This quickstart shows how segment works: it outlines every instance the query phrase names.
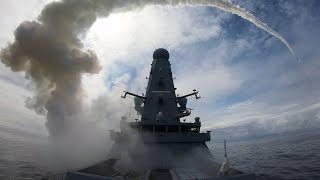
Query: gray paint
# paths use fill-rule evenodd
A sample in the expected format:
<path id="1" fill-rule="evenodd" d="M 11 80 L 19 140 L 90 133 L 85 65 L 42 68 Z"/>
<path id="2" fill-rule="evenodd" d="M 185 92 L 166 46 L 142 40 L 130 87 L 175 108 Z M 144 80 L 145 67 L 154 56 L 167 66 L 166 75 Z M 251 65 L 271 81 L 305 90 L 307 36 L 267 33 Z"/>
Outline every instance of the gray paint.
<path id="1" fill-rule="evenodd" d="M 178 117 L 177 119 L 178 110 L 175 91 L 173 81 L 171 67 L 169 60 L 169 54 L 167 50 L 163 49 L 157 49 L 153 55 L 154 59 L 152 63 L 151 68 L 145 99 L 144 106 L 144 110 L 142 115 L 141 122 L 150 121 L 156 121 L 156 116 L 161 112 L 164 116 L 161 122 L 166 122 L 179 121 Z"/>

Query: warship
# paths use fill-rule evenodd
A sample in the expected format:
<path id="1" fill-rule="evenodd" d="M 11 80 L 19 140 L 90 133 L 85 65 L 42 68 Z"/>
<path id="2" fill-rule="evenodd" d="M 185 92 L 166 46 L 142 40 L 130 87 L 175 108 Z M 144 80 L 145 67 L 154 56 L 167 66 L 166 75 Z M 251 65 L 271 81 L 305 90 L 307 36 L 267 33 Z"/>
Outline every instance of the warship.
<path id="1" fill-rule="evenodd" d="M 190 93 L 182 96 L 176 95 L 169 57 L 169 53 L 166 49 L 160 48 L 154 51 L 148 83 L 145 94 L 140 95 L 125 91 L 121 97 L 125 98 L 132 95 L 135 104 L 134 108 L 137 113 L 141 115 L 139 119 L 128 120 L 125 116 L 121 117 L 119 132 L 112 130 L 110 132 L 110 137 L 114 143 L 107 158 L 100 162 L 85 168 L 60 174 L 46 179 L 87 180 L 98 180 L 103 179 L 118 180 L 123 179 L 164 180 L 215 179 L 242 180 L 259 179 L 257 175 L 242 172 L 229 167 L 229 162 L 227 156 L 225 143 L 225 158 L 222 164 L 216 162 L 206 144 L 211 140 L 211 131 L 200 132 L 201 122 L 199 117 L 195 117 L 191 122 L 184 119 L 191 114 L 191 109 L 187 107 L 187 97 L 193 96 L 197 99 L 200 98 L 197 90 L 194 90 Z"/>

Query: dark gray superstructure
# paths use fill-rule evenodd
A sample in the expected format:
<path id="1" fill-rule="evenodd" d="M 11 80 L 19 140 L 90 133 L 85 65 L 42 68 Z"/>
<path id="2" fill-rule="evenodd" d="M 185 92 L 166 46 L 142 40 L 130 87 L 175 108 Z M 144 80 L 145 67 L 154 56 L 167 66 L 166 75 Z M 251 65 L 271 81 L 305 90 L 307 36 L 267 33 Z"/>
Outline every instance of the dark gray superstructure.
<path id="1" fill-rule="evenodd" d="M 190 115 L 191 111 L 187 109 L 187 96 L 195 96 L 198 100 L 198 91 L 194 90 L 192 93 L 182 96 L 176 96 L 169 59 L 169 54 L 167 50 L 163 49 L 157 49 L 154 53 L 147 87 L 145 96 L 137 95 L 126 91 L 122 97 L 126 98 L 127 95 L 134 96 L 135 108 L 138 113 L 142 115 L 140 121 L 131 122 L 127 122 L 125 117 L 123 117 L 120 124 L 121 128 L 121 132 L 111 132 L 111 136 L 115 143 L 116 149 L 129 149 L 129 158 L 139 166 L 134 165 L 134 168 L 139 169 L 152 168 L 172 168 L 184 166 L 193 166 L 200 163 L 193 161 L 193 156 L 197 155 L 199 160 L 202 157 L 210 160 L 212 156 L 205 143 L 206 141 L 210 141 L 210 132 L 200 133 L 201 122 L 199 117 L 195 117 L 194 122 L 181 122 L 180 119 Z"/>
<path id="2" fill-rule="evenodd" d="M 120 123 L 120 132 L 111 131 L 110 135 L 114 143 L 107 160 L 81 170 L 67 173 L 64 177 L 66 179 L 177 179 L 256 179 L 256 175 L 246 174 L 228 167 L 228 163 L 224 163 L 225 167 L 221 168 L 221 164 L 215 162 L 205 142 L 210 141 L 210 131 L 204 132 L 200 132 L 201 122 L 199 116 L 190 122 L 185 122 L 183 119 L 191 114 L 191 110 L 187 108 L 187 97 L 192 96 L 199 100 L 198 91 L 194 90 L 189 94 L 182 96 L 177 96 L 175 90 L 169 58 L 169 54 L 167 50 L 161 48 L 154 51 L 147 88 L 145 94 L 139 95 L 125 91 L 122 98 L 129 96 L 134 96 L 135 109 L 142 117 L 133 122 L 127 121 L 127 117 L 122 117 Z M 217 177 L 218 174 L 224 177 Z"/>
<path id="3" fill-rule="evenodd" d="M 195 118 L 193 122 L 181 122 L 180 119 L 191 114 L 191 111 L 187 109 L 186 105 L 188 96 L 195 96 L 198 100 L 198 91 L 194 90 L 192 93 L 182 96 L 176 96 L 169 59 L 169 54 L 167 50 L 163 49 L 157 49 L 153 55 L 154 59 L 152 63 L 145 96 L 142 96 L 127 92 L 122 96 L 124 98 L 128 95 L 134 96 L 135 110 L 142 115 L 140 121 L 126 123 L 125 121 L 121 121 L 121 127 L 127 127 L 131 130 L 139 131 L 139 136 L 144 143 L 199 143 L 203 143 L 210 140 L 210 132 L 200 133 L 201 122 L 199 117 Z M 121 129 L 121 135 L 127 134 L 126 129 Z"/>

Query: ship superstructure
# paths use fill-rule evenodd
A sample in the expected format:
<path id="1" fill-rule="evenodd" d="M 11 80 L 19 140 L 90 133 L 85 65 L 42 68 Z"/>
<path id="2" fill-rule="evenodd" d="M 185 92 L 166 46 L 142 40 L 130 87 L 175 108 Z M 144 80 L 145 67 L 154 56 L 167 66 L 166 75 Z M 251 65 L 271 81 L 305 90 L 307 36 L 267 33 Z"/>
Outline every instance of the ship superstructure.
<path id="1" fill-rule="evenodd" d="M 126 98 L 127 95 L 134 96 L 135 107 L 134 108 L 138 113 L 142 115 L 140 120 L 135 122 L 125 122 L 123 118 L 121 122 L 121 127 L 126 127 L 139 132 L 141 140 L 145 143 L 203 143 L 210 140 L 210 132 L 200 133 L 201 122 L 199 117 L 195 117 L 194 122 L 182 122 L 182 118 L 191 115 L 191 110 L 186 107 L 187 103 L 187 97 L 191 96 L 195 96 L 195 98 L 199 100 L 198 91 L 194 90 L 192 93 L 182 96 L 177 96 L 176 94 L 172 76 L 171 65 L 169 61 L 169 54 L 167 50 L 163 49 L 157 49 L 153 55 L 153 61 L 151 65 L 151 68 L 147 86 L 145 96 L 142 96 L 125 91 L 125 92 L 122 98 Z M 125 129 L 121 128 L 121 133 L 127 134 Z"/>
<path id="2" fill-rule="evenodd" d="M 153 59 L 147 86 L 145 94 L 140 95 L 125 91 L 122 97 L 133 96 L 135 105 L 134 109 L 141 115 L 141 119 L 131 120 L 124 116 L 120 119 L 120 132 L 110 131 L 111 139 L 115 142 L 107 159 L 99 163 L 77 171 L 68 172 L 63 178 L 67 179 L 159 179 L 163 180 L 170 179 L 178 180 L 185 179 L 258 179 L 254 174 L 247 174 L 229 167 L 229 161 L 224 162 L 222 166 L 218 163 L 214 161 L 213 157 L 206 144 L 210 139 L 210 131 L 204 132 L 200 132 L 201 124 L 200 117 L 195 117 L 191 122 L 187 122 L 183 119 L 190 115 L 191 111 L 187 106 L 187 97 L 192 96 L 199 100 L 198 90 L 194 90 L 189 94 L 181 96 L 176 95 L 169 58 L 169 53 L 166 49 L 160 48 L 153 53 Z M 227 159 L 226 152 L 225 159 Z"/>
<path id="3" fill-rule="evenodd" d="M 189 94 L 181 96 L 176 95 L 169 58 L 169 54 L 167 50 L 160 48 L 155 51 L 153 55 L 153 59 L 145 95 L 139 95 L 125 91 L 122 97 L 125 98 L 129 95 L 134 96 L 135 110 L 142 116 L 138 121 L 128 122 L 126 117 L 122 117 L 120 124 L 121 132 L 111 132 L 111 136 L 117 145 L 123 147 L 130 146 L 128 152 L 132 161 L 139 164 L 139 166 L 135 165 L 134 167 L 140 169 L 151 168 L 155 169 L 160 168 L 173 168 L 188 165 L 193 166 L 200 163 L 192 163 L 193 156 L 203 157 L 210 160 L 212 156 L 205 143 L 206 141 L 210 141 L 210 131 L 200 133 L 201 122 L 198 116 L 191 122 L 186 122 L 181 119 L 191 114 L 191 110 L 187 108 L 187 97 L 192 96 L 199 100 L 198 91 L 194 90 Z"/>

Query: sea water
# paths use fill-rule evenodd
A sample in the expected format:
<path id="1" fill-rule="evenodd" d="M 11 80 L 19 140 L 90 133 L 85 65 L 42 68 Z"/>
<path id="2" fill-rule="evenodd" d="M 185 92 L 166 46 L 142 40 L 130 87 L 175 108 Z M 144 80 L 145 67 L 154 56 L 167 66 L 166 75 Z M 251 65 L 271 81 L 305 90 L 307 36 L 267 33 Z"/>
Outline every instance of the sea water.
<path id="1" fill-rule="evenodd" d="M 274 137 L 270 137 L 265 139 L 260 139 L 248 141 L 235 142 L 227 143 L 227 154 L 231 167 L 243 171 L 263 176 L 270 177 L 274 179 L 320 179 L 320 130 L 313 130 L 298 133 L 280 134 Z M 223 161 L 224 151 L 223 143 L 208 143 L 208 145 L 213 154 L 216 161 L 221 162 Z"/>
<path id="2" fill-rule="evenodd" d="M 294 133 L 282 135 L 278 135 L 275 137 L 270 137 L 266 139 L 261 139 L 248 141 L 234 142 L 227 142 L 227 152 L 231 167 L 242 171 L 276 179 L 320 179 L 320 130 L 314 130 L 301 133 Z M 17 137 L 11 134 L 0 132 L 0 179 L 40 179 L 48 174 L 52 173 L 52 169 L 48 166 L 41 156 L 46 156 L 45 152 L 47 147 L 45 141 L 34 141 L 34 138 L 27 138 Z M 222 162 L 224 154 L 223 143 L 213 142 L 207 143 L 213 154 L 216 161 Z"/>

